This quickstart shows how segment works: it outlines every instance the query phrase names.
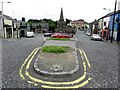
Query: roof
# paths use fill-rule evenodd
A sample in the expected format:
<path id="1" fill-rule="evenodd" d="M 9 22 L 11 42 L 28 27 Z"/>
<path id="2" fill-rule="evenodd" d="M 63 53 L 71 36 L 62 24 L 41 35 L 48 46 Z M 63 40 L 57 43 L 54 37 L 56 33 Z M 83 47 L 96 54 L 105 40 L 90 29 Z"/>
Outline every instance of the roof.
<path id="1" fill-rule="evenodd" d="M 9 20 L 13 20 L 13 18 L 9 16 L 5 15 L 2 15 Z"/>
<path id="2" fill-rule="evenodd" d="M 9 16 L 5 15 L 2 15 L 9 20 L 11 20 L 15 23 L 19 22 L 18 21 Z"/>
<path id="3" fill-rule="evenodd" d="M 26 21 L 18 20 L 19 23 L 26 23 Z"/>
<path id="4" fill-rule="evenodd" d="M 110 12 L 112 13 L 109 13 L 106 15 L 98 19 L 98 20 L 111 16 L 115 13 L 114 12 Z M 119 10 L 115 12 L 116 14 L 120 13 L 120 10 Z"/>

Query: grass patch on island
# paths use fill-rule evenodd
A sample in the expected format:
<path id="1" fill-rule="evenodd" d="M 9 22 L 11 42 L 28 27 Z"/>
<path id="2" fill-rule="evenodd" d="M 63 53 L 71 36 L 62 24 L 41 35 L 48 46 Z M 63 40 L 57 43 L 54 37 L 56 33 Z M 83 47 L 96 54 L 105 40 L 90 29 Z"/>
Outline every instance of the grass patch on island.
<path id="1" fill-rule="evenodd" d="M 71 48 L 67 46 L 45 46 L 43 47 L 42 48 L 42 52 L 53 53 L 59 54 L 60 53 L 65 53 Z"/>
<path id="2" fill-rule="evenodd" d="M 67 41 L 72 40 L 69 38 L 50 38 L 46 40 L 56 40 Z"/>

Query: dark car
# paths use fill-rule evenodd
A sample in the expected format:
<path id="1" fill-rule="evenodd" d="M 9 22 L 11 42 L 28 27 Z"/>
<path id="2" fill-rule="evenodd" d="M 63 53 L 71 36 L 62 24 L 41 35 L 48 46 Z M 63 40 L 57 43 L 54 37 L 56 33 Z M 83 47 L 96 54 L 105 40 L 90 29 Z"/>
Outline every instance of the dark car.
<path id="1" fill-rule="evenodd" d="M 44 37 L 51 37 L 52 35 L 52 33 L 46 33 L 45 32 Z"/>

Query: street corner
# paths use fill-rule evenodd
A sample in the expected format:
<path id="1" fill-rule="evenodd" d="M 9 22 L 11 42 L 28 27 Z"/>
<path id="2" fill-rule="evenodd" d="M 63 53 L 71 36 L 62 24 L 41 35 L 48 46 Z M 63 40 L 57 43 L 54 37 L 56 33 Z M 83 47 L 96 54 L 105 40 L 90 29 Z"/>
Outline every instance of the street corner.
<path id="1" fill-rule="evenodd" d="M 31 66 L 32 68 L 34 67 L 30 65 L 34 65 L 34 66 L 38 72 L 39 71 L 41 70 L 37 67 L 37 61 L 33 60 L 36 58 L 34 57 L 38 58 L 39 54 L 37 53 L 39 53 L 41 48 L 39 47 L 40 48 L 35 48 L 31 53 L 26 59 L 23 64 L 22 63 L 20 70 L 19 68 L 19 73 L 21 78 L 26 81 L 30 84 L 34 85 L 36 87 L 48 88 L 53 89 L 69 89 L 80 88 L 84 86 L 89 83 L 92 78 L 86 74 L 87 72 L 87 68 L 91 68 L 89 61 L 86 54 L 85 53 L 82 49 L 76 49 L 77 53 L 78 52 L 80 53 L 76 55 L 79 56 L 80 56 L 81 59 L 77 61 L 79 62 L 77 63 L 82 63 L 82 66 L 84 67 L 80 68 L 79 67 L 77 71 L 81 71 L 80 72 L 82 71 L 79 69 L 83 69 L 83 73 L 80 74 L 82 75 L 79 75 L 79 72 L 73 73 L 75 74 L 68 77 L 61 77 L 63 78 L 54 77 L 54 78 L 47 76 L 47 80 L 46 78 L 45 80 L 46 76 L 44 78 L 44 75 L 41 76 L 40 74 L 36 76 L 32 73 L 36 73 L 34 72 L 31 73 L 30 68 Z M 73 76 L 80 76 L 78 77 L 77 78 Z M 30 64 L 33 62 L 34 61 L 34 64 Z M 65 78 L 69 78 L 69 82 L 68 79 Z M 64 78 L 63 79 L 63 80 L 60 79 Z M 41 58 L 43 58 L 42 56 Z M 55 80 L 57 81 L 54 81 Z"/>

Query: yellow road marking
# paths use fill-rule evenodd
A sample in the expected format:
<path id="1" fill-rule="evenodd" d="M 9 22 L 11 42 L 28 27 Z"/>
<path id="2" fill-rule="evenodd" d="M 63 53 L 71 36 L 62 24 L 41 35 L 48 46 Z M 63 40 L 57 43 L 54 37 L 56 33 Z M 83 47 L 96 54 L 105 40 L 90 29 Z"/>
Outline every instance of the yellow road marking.
<path id="1" fill-rule="evenodd" d="M 55 85 L 67 84 L 68 85 L 68 84 L 75 84 L 75 83 L 78 83 L 84 79 L 85 79 L 86 76 L 86 65 L 85 62 L 83 62 L 83 67 L 84 67 L 84 74 L 79 78 L 77 80 L 71 81 L 70 82 L 49 82 L 49 81 L 44 81 L 33 77 L 29 74 L 29 72 L 26 71 L 25 74 L 26 74 L 26 76 L 28 76 L 31 80 L 35 81 L 35 82 L 44 83 L 44 84 L 52 84 L 53 85 L 54 84 Z M 31 62 L 30 60 L 30 63 L 29 64 L 27 64 L 27 67 L 29 67 Z M 34 58 L 34 55 L 33 55 Z M 25 68 L 28 69 L 28 68 Z M 32 59 L 31 60 L 32 60 Z"/>
<path id="2" fill-rule="evenodd" d="M 57 86 L 59 87 L 55 86 L 57 87 L 44 85 L 40 86 L 43 88 L 56 89 L 71 89 L 80 88 L 89 83 L 89 81 L 93 78 L 88 78 L 86 81 L 80 84 L 72 86 L 63 87 Z"/>
<path id="3" fill-rule="evenodd" d="M 38 84 L 35 84 L 37 83 L 30 81 L 26 81 L 30 84 L 34 84 L 32 85 L 38 86 Z"/>
<path id="4" fill-rule="evenodd" d="M 29 73 L 29 72 L 26 71 L 25 74 L 26 74 L 26 76 L 28 76 L 32 80 L 36 82 L 43 83 L 43 84 L 52 84 L 53 85 L 54 84 L 54 85 L 63 85 L 64 84 L 64 85 L 75 84 L 75 83 L 78 83 L 84 79 L 85 79 L 86 76 L 86 72 L 85 71 L 82 77 L 78 78 L 77 80 L 71 81 L 70 82 L 49 82 L 49 81 L 43 81 L 43 80 L 38 79 L 31 76 Z M 86 67 L 86 66 L 83 66 Z M 84 64 L 85 65 L 85 64 Z M 84 68 L 85 69 L 85 68 Z"/>
<path id="5" fill-rule="evenodd" d="M 82 55 L 82 51 L 79 49 L 78 49 L 81 55 Z"/>
<path id="6" fill-rule="evenodd" d="M 33 53 L 35 52 L 37 48 L 35 48 L 32 52 L 26 59 L 24 63 L 22 64 L 20 69 L 19 70 L 20 77 L 24 80 L 25 78 L 22 73 L 22 70 L 24 66 Z"/>
<path id="7" fill-rule="evenodd" d="M 35 82 L 27 81 L 28 83 L 33 84 Z"/>
<path id="8" fill-rule="evenodd" d="M 29 75 L 30 74 L 26 71 L 28 70 L 25 71 L 25 75 L 29 77 L 29 78 L 34 81 L 36 82 L 27 81 L 29 82 L 27 83 L 32 83 L 36 86 L 38 86 L 38 84 L 34 83 L 37 82 L 39 82 L 44 84 L 48 84 L 51 85 L 49 84 L 54 85 L 61 85 L 65 84 L 66 85 L 78 83 L 84 79 L 85 79 L 86 75 L 86 65 L 84 61 L 83 63 L 84 69 L 84 73 L 82 77 L 81 77 L 76 80 L 68 82 L 54 82 L 44 81 L 33 77 Z M 21 77 L 22 77 L 21 73 L 22 74 L 23 65 L 24 66 L 30 57 L 31 57 L 27 65 L 26 64 L 26 69 L 28 69 L 29 69 L 31 62 L 36 54 L 40 48 L 36 48 L 28 57 L 22 65 L 20 71 L 21 75 L 20 73 Z M 70 87 L 53 87 L 42 85 L 43 88 L 47 88 L 45 87 L 52 88 L 62 88 L 60 89 L 65 88 L 78 88 L 83 86 L 88 83 L 88 81 L 92 79 L 93 78 L 90 78 L 81 84 Z M 82 54 L 83 51 L 83 54 L 84 54 L 85 58 L 87 58 L 86 53 L 85 55 L 84 51 L 79 50 L 81 54 Z M 33 56 L 32 57 L 31 56 L 33 53 Z"/>
<path id="9" fill-rule="evenodd" d="M 40 48 L 37 48 L 37 49 L 31 58 L 26 66 L 26 69 L 29 69 L 29 67 L 31 63 L 31 62 L 36 54 Z"/>
<path id="10" fill-rule="evenodd" d="M 89 68 L 91 68 L 89 61 L 84 51 L 82 49 L 82 51 L 87 62 Z"/>

